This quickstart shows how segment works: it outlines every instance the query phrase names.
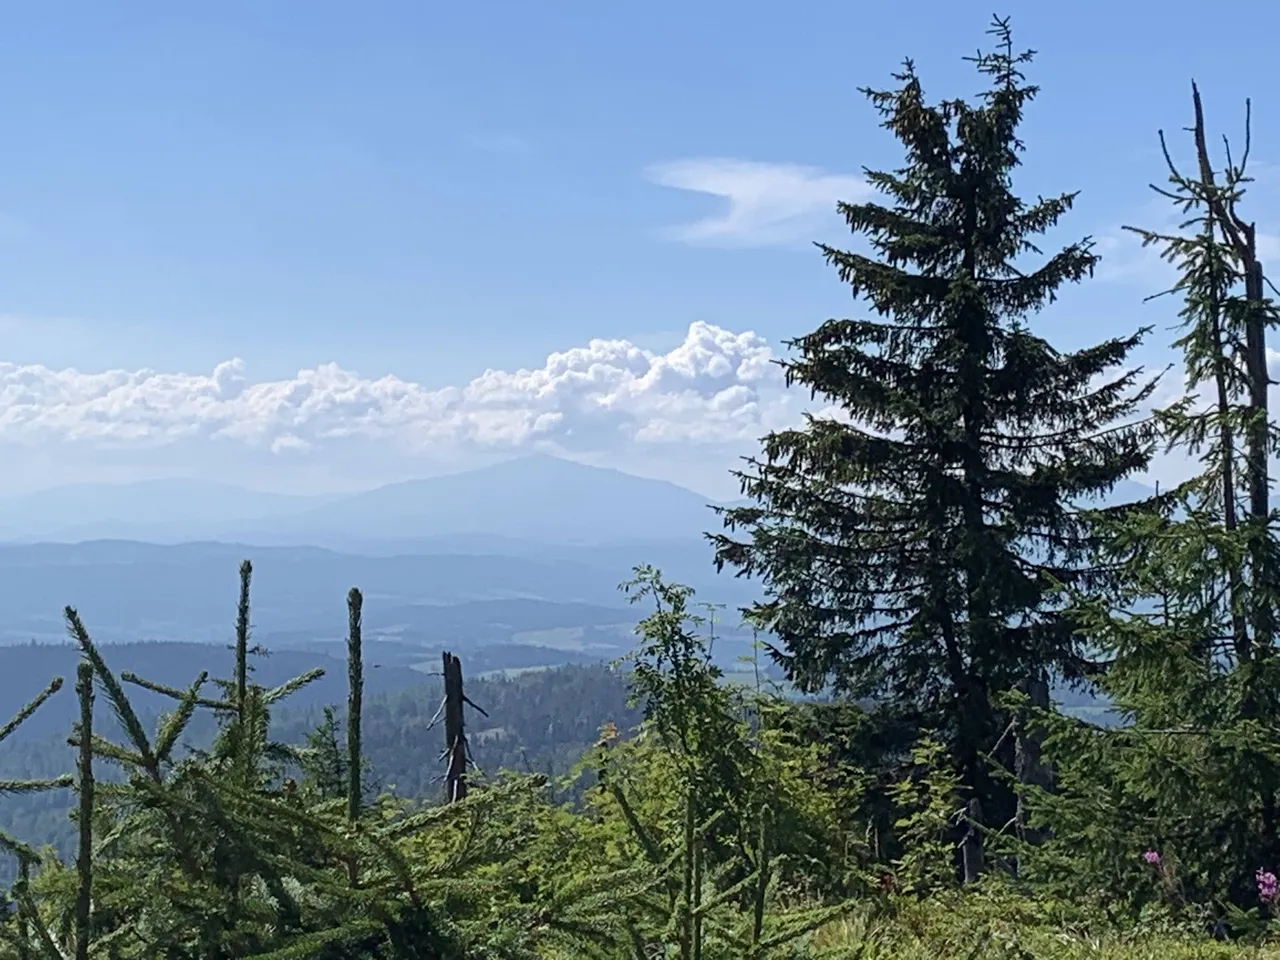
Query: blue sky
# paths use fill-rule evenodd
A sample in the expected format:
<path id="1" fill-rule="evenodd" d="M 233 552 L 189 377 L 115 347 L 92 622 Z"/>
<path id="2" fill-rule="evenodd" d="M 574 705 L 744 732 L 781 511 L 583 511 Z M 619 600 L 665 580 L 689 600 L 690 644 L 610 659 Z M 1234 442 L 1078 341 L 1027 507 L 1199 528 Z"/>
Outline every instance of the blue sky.
<path id="1" fill-rule="evenodd" d="M 937 0 L 915 4 L 709 2 L 432 4 L 363 2 L 6 4 L 0 38 L 0 351 L 9 382 L 4 404 L 56 408 L 7 431 L 29 451 L 27 476 L 5 481 L 12 488 L 102 475 L 118 479 L 223 467 L 257 486 L 355 486 L 505 454 L 525 445 L 508 406 L 467 435 L 423 426 L 425 406 L 464 403 L 439 393 L 493 371 L 541 370 L 550 354 L 617 339 L 660 357 L 680 346 L 694 321 L 759 343 L 705 337 L 657 373 L 625 351 L 567 361 L 577 379 L 651 373 L 643 405 L 628 385 L 629 420 L 579 425 L 566 451 L 707 486 L 750 431 L 716 427 L 652 441 L 669 424 L 700 416 L 684 399 L 710 369 L 722 420 L 741 398 L 717 369 L 854 308 L 808 240 L 842 238 L 831 202 L 857 191 L 860 168 L 894 165 L 899 153 L 856 88 L 887 85 L 902 57 L 913 56 L 932 96 L 974 95 L 980 82 L 963 58 L 987 42 L 988 7 Z M 1169 308 L 1140 305 L 1164 277 L 1118 236 L 1119 224 L 1168 219 L 1145 185 L 1163 176 L 1155 130 L 1178 131 L 1190 118 L 1189 79 L 1200 81 L 1213 129 L 1238 138 L 1246 95 L 1255 97 L 1254 157 L 1280 161 L 1271 61 L 1280 7 L 1258 2 L 1237 7 L 1243 27 L 1213 45 L 1187 23 L 1198 8 L 1186 3 L 1008 3 L 1018 44 L 1041 51 L 1031 77 L 1045 88 L 1027 120 L 1024 194 L 1083 191 L 1061 239 L 1097 235 L 1110 259 L 1102 277 L 1046 313 L 1038 328 L 1066 347 L 1167 318 Z M 202 410 L 269 383 L 273 423 L 201 425 Z M 1265 232 L 1280 183 L 1264 177 L 1252 208 Z M 166 412 L 159 430 L 146 413 L 208 387 L 212 401 Z M 560 401 L 522 413 L 567 421 L 572 412 Z M 363 472 L 347 469 L 356 451 L 367 460 Z M 299 370 L 329 370 L 300 385 Z M 280 400 L 305 392 L 313 406 Z"/>

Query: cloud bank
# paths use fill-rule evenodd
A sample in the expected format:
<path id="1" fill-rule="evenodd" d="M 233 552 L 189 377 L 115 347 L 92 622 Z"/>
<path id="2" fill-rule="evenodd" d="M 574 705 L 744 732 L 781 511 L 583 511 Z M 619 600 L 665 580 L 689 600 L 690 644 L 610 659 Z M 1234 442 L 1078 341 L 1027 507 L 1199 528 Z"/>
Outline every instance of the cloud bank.
<path id="1" fill-rule="evenodd" d="M 626 340 L 591 340 L 587 345 L 551 354 L 539 368 L 512 371 L 488 370 L 464 385 L 434 389 L 390 375 L 369 379 L 333 363 L 303 370 L 286 380 L 251 382 L 241 359 L 227 360 L 206 373 L 111 370 L 97 373 L 0 362 L 0 442 L 37 446 L 65 444 L 115 449 L 148 449 L 202 439 L 290 456 L 355 438 L 393 445 L 404 453 L 427 456 L 466 449 L 517 450 L 543 443 L 573 452 L 606 453 L 621 446 L 711 445 L 753 440 L 794 416 L 793 399 L 785 394 L 771 348 L 761 337 L 695 322 L 679 345 L 665 353 L 646 350 Z"/>
<path id="2" fill-rule="evenodd" d="M 538 450 L 659 475 L 728 497 L 728 470 L 741 454 L 758 452 L 758 440 L 770 431 L 799 424 L 803 410 L 825 415 L 803 390 L 785 390 L 774 347 L 759 336 L 695 321 L 671 350 L 650 350 L 624 339 L 598 339 L 548 356 L 540 366 L 516 370 L 487 370 L 463 384 L 433 387 L 389 375 L 371 378 L 333 363 L 302 370 L 288 379 L 253 381 L 246 364 L 233 358 L 204 373 L 119 370 L 93 372 L 0 362 L 0 442 L 18 468 L 0 481 L 0 490 L 96 479 L 124 480 L 178 473 L 292 489 L 300 484 L 312 490 L 350 488 Z M 1192 465 L 1179 458 L 1159 457 L 1151 472 L 1165 483 L 1182 479 Z M 1168 402 L 1183 384 L 1177 370 L 1170 371 L 1158 402 Z M 1273 374 L 1280 380 L 1280 352 L 1268 354 Z"/>

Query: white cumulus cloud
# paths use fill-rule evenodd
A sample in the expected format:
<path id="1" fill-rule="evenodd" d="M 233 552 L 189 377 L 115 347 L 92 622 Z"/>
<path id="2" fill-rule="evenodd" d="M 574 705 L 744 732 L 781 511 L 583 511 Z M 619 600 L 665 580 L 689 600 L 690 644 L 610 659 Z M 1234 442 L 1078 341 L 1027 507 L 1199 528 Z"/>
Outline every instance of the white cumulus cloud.
<path id="1" fill-rule="evenodd" d="M 606 453 L 623 445 L 722 444 L 754 439 L 795 416 L 768 343 L 753 333 L 736 333 L 698 321 L 690 326 L 681 344 L 665 353 L 646 350 L 627 340 L 599 340 L 548 356 L 540 367 L 512 371 L 488 370 L 465 384 L 433 389 L 392 375 L 371 379 L 332 363 L 300 371 L 290 379 L 252 382 L 242 360 L 228 360 L 207 373 L 110 370 L 96 373 L 0 362 L 0 442 L 46 445 L 52 443 L 131 449 L 163 447 L 181 441 L 212 439 L 294 458 L 349 439 L 375 441 L 413 455 L 481 448 L 516 449 L 540 443 L 585 453 Z"/>
<path id="2" fill-rule="evenodd" d="M 809 233 L 825 217 L 833 216 L 837 201 L 853 202 L 865 199 L 871 190 L 862 177 L 831 174 L 810 166 L 719 158 L 694 158 L 654 165 L 645 172 L 648 179 L 661 186 L 710 195 L 727 201 L 723 210 L 715 215 L 669 230 L 670 237 L 687 243 L 744 246 L 767 246 L 809 239 Z"/>

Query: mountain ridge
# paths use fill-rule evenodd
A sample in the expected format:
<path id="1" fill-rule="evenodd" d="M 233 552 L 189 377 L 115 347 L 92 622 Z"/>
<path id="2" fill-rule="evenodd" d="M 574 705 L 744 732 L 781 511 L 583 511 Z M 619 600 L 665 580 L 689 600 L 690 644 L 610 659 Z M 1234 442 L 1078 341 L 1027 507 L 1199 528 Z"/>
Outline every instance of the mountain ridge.
<path id="1" fill-rule="evenodd" d="M 716 526 L 710 499 L 677 484 L 545 455 L 534 455 L 462 472 L 394 482 L 356 493 L 307 496 L 262 492 L 211 481 L 183 477 L 124 484 L 76 484 L 0 499 L 0 540 L 31 543 L 118 540 L 160 542 L 219 541 L 263 545 L 313 545 L 344 549 L 354 542 L 469 537 L 576 544 L 679 539 Z"/>
<path id="2" fill-rule="evenodd" d="M 122 484 L 75 484 L 0 499 L 0 543 L 144 542 L 170 544 L 201 542 L 234 543 L 257 547 L 323 547 L 341 552 L 395 552 L 530 553 L 530 546 L 583 547 L 630 544 L 642 550 L 646 545 L 695 538 L 720 526 L 712 507 L 734 506 L 744 501 L 718 501 L 671 482 L 539 454 L 470 470 L 396 482 L 353 493 L 309 495 L 266 492 L 198 478 L 174 478 Z M 1114 502 L 1151 496 L 1153 488 L 1127 479 L 1106 500 Z"/>

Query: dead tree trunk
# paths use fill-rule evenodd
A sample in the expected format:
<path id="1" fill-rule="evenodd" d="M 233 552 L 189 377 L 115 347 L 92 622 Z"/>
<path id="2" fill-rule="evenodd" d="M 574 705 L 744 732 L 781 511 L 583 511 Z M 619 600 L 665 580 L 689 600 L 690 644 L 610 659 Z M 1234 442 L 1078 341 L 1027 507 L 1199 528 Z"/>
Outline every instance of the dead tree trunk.
<path id="1" fill-rule="evenodd" d="M 1270 507 L 1268 390 L 1271 383 L 1266 363 L 1266 327 L 1275 321 L 1275 311 L 1265 297 L 1263 267 L 1258 257 L 1255 224 L 1244 220 L 1236 211 L 1249 154 L 1251 134 L 1251 109 L 1247 100 L 1244 155 L 1237 167 L 1228 156 L 1229 169 L 1224 187 L 1218 187 L 1208 155 L 1203 108 L 1198 88 L 1192 83 L 1195 124 L 1193 129 L 1202 186 L 1210 209 L 1237 258 L 1245 287 L 1245 367 L 1249 394 L 1248 419 L 1245 427 L 1250 521 L 1260 527 L 1269 528 Z M 1248 607 L 1252 636 L 1238 657 L 1242 661 L 1272 655 L 1276 629 L 1275 612 L 1272 597 L 1280 572 L 1275 570 L 1262 536 L 1255 534 L 1248 545 L 1251 589 Z M 1263 845 L 1269 856 L 1280 850 L 1280 816 L 1275 795 L 1268 791 L 1262 797 Z M 1241 715 L 1254 718 L 1258 709 L 1258 697 L 1249 678 L 1241 699 Z"/>
<path id="2" fill-rule="evenodd" d="M 1208 153 L 1203 108 L 1199 90 L 1193 82 L 1192 86 L 1195 121 L 1193 132 L 1204 200 L 1237 258 L 1245 287 L 1245 367 L 1249 393 L 1249 416 L 1246 428 L 1249 514 L 1254 523 L 1265 524 L 1270 512 L 1268 388 L 1270 383 L 1266 362 L 1266 328 L 1275 316 L 1266 301 L 1264 289 L 1265 277 L 1257 252 L 1255 224 L 1244 220 L 1235 210 L 1248 159 L 1251 135 L 1251 111 L 1247 100 L 1244 156 L 1238 166 L 1232 165 L 1228 152 L 1227 182 L 1221 188 L 1216 180 Z M 1255 599 L 1251 604 L 1253 636 L 1248 658 L 1271 649 L 1275 628 L 1273 612 L 1269 603 Z M 1268 569 L 1262 538 L 1255 538 L 1250 547 L 1253 584 L 1256 592 L 1260 583 L 1268 589 L 1275 572 Z"/>
<path id="3" fill-rule="evenodd" d="M 1027 824 L 1027 805 L 1023 793 L 1027 787 L 1037 787 L 1047 791 L 1053 788 L 1053 776 L 1051 767 L 1043 761 L 1042 754 L 1043 745 L 1041 733 L 1032 726 L 1025 715 L 1017 717 L 1016 736 L 1015 773 L 1022 789 L 1017 800 L 1016 822 L 1019 839 L 1036 845 L 1044 839 L 1043 831 L 1031 828 Z M 1049 706 L 1049 685 L 1044 675 L 1038 675 L 1026 681 L 1025 690 L 1031 708 L 1047 710 Z"/>
<path id="4" fill-rule="evenodd" d="M 983 873 L 984 865 L 983 846 L 980 825 L 982 821 L 982 810 L 978 798 L 974 797 L 969 802 L 966 810 L 967 830 L 962 842 L 963 883 L 968 884 L 975 883 Z"/>
<path id="5" fill-rule="evenodd" d="M 461 662 L 457 657 L 447 651 L 443 653 L 444 710 L 447 768 L 445 782 L 447 803 L 457 802 L 466 796 L 467 784 L 468 751 L 464 725 L 464 704 L 466 700 L 463 685 Z"/>

